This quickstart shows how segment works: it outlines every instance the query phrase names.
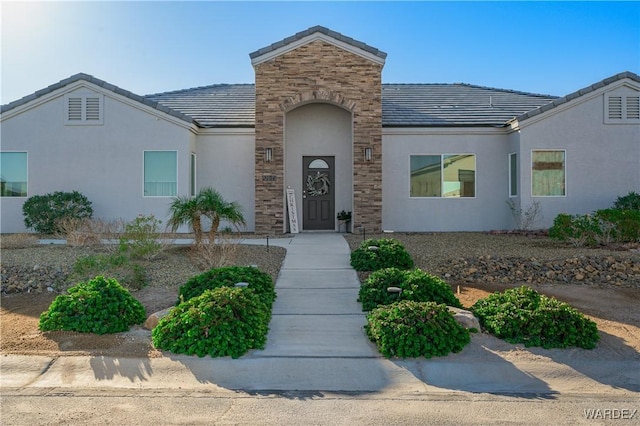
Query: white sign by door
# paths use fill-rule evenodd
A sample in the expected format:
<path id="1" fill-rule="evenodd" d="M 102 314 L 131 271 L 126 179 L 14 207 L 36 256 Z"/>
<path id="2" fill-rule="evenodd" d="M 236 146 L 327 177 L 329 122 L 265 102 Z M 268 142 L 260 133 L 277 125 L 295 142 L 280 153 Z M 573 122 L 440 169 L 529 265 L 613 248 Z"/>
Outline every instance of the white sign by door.
<path id="1" fill-rule="evenodd" d="M 287 200 L 287 206 L 289 218 L 290 232 L 295 234 L 299 233 L 295 195 L 294 189 L 290 188 L 286 188 Z"/>

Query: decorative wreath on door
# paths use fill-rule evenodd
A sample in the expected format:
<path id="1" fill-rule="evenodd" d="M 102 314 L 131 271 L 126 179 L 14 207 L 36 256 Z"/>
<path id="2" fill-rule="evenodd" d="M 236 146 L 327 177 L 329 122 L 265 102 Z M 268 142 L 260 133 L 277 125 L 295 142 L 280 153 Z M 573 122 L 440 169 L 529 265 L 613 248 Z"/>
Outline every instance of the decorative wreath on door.
<path id="1" fill-rule="evenodd" d="M 307 180 L 306 189 L 308 194 L 315 197 L 325 195 L 329 193 L 329 188 L 331 184 L 327 174 L 319 172 L 316 172 L 315 175 L 311 174 L 307 176 Z"/>

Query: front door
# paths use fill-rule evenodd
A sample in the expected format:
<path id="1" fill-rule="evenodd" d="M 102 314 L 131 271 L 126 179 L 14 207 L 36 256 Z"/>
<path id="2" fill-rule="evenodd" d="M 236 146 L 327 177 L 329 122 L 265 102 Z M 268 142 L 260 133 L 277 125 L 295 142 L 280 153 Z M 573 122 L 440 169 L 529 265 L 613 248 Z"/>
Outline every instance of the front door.
<path id="1" fill-rule="evenodd" d="M 335 230 L 334 192 L 334 156 L 303 156 L 303 180 L 302 184 L 303 190 L 303 230 Z"/>

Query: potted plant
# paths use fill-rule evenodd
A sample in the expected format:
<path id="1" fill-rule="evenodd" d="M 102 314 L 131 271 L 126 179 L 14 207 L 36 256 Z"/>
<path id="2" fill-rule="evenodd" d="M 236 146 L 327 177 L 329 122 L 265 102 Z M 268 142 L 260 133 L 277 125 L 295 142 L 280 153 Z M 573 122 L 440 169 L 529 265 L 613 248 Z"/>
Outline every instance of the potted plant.
<path id="1" fill-rule="evenodd" d="M 350 231 L 350 224 L 352 216 L 351 211 L 347 211 L 343 210 L 337 214 L 337 218 L 339 222 L 340 229 L 343 223 L 345 226 L 345 232 L 349 233 Z"/>

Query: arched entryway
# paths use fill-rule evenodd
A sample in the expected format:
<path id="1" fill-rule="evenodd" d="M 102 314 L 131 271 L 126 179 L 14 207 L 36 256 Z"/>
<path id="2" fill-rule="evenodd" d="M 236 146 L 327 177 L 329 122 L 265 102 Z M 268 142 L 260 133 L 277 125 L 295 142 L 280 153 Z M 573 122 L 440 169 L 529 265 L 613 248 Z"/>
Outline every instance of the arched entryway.
<path id="1" fill-rule="evenodd" d="M 353 211 L 353 180 L 352 113 L 340 107 L 327 103 L 308 103 L 288 111 L 285 116 L 284 150 L 285 154 L 285 188 L 294 188 L 299 220 L 301 230 L 335 230 L 337 225 L 335 218 L 339 210 Z"/>

